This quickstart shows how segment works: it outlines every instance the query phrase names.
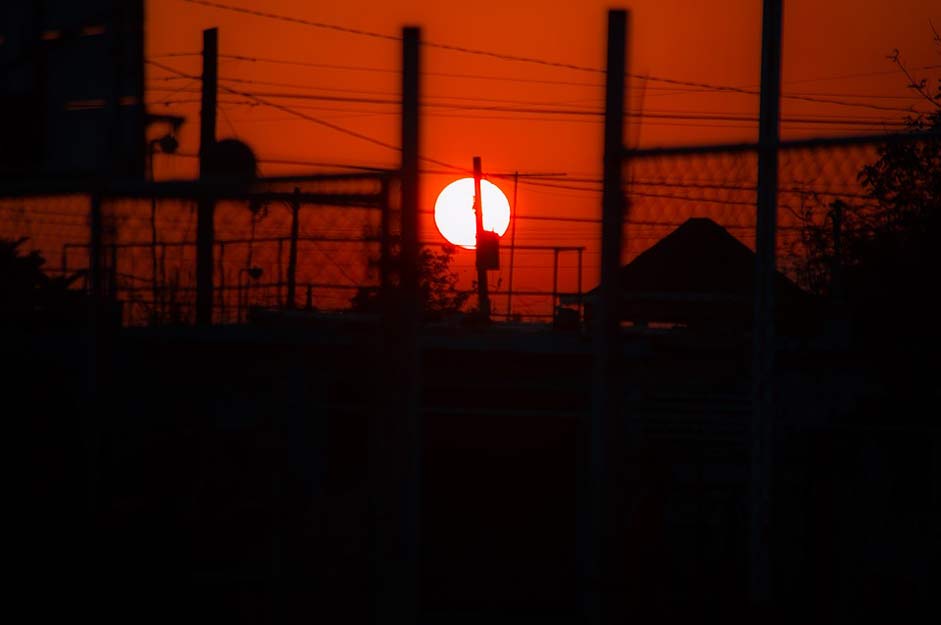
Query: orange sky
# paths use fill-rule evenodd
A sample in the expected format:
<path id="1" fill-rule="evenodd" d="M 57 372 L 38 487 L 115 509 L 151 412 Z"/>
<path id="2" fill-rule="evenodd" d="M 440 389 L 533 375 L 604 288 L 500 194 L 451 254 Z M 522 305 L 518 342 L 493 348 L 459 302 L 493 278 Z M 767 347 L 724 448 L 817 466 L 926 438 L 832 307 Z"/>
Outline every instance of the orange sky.
<path id="1" fill-rule="evenodd" d="M 596 0 L 562 1 L 481 0 L 462 4 L 429 0 L 313 2 L 294 0 L 219 0 L 226 4 L 396 36 L 403 25 L 421 25 L 423 40 L 596 68 L 604 67 L 606 10 L 615 6 L 632 9 L 629 63 L 634 73 L 672 79 L 753 88 L 759 81 L 761 1 L 642 0 L 621 6 Z M 602 110 L 604 75 L 429 48 L 422 49 L 424 101 L 437 104 L 422 117 L 422 155 L 470 168 L 472 155 L 481 155 L 485 171 L 564 172 L 571 178 L 600 178 L 602 127 L 600 116 L 546 115 L 532 112 L 533 108 Z M 225 83 L 231 88 L 261 93 L 292 93 L 396 100 L 400 51 L 397 42 L 225 11 L 178 0 L 147 1 L 147 56 L 190 74 L 199 74 L 199 58 L 164 54 L 200 51 L 202 28 L 220 27 L 220 53 L 348 67 L 340 69 L 221 59 L 220 77 L 282 84 Z M 941 6 L 934 0 L 879 2 L 805 0 L 785 2 L 783 79 L 785 94 L 825 94 L 846 101 L 902 108 L 919 104 L 885 55 L 898 48 L 911 69 L 941 62 L 932 40 L 929 20 L 941 27 Z M 246 99 L 222 91 L 218 136 L 235 136 L 249 143 L 262 161 L 262 174 L 312 171 L 313 166 L 272 164 L 265 159 L 397 166 L 397 153 L 270 108 L 235 104 Z M 645 113 L 758 115 L 757 97 L 687 88 L 650 80 L 642 91 L 633 81 L 628 94 L 635 110 L 641 104 Z M 393 104 L 366 104 L 313 99 L 278 99 L 287 106 L 388 143 L 398 144 L 398 107 Z M 756 127 L 752 123 L 646 119 L 640 126 L 630 125 L 627 140 L 645 145 L 755 139 Z M 198 104 L 198 83 L 175 79 L 167 71 L 148 67 L 148 102 L 154 112 L 174 112 L 188 117 L 180 138 L 183 153 L 197 152 Z M 519 185 L 519 211 L 553 215 L 598 215 L 599 194 Z M 783 117 L 899 120 L 905 113 L 784 100 Z M 594 233 L 591 229 L 575 232 L 564 224 L 519 224 L 519 243 L 570 245 Z M 876 127 L 785 123 L 783 136 L 870 132 Z M 157 157 L 160 177 L 194 175 L 195 161 L 177 157 Z M 422 208 L 432 208 L 436 192 L 456 176 L 432 174 L 423 177 Z M 491 111 L 458 109 L 454 105 L 510 107 L 521 111 Z M 439 236 L 429 224 L 422 238 Z M 501 185 L 511 198 L 512 185 Z M 585 271 L 589 286 L 594 271 Z"/>

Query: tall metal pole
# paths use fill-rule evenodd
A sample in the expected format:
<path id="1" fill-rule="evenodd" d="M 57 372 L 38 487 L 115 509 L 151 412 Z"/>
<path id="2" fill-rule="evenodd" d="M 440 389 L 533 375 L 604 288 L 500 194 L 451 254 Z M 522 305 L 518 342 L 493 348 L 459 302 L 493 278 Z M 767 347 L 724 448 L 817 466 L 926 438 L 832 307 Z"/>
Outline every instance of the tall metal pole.
<path id="1" fill-rule="evenodd" d="M 297 257 L 297 249 L 299 230 L 299 215 L 300 203 L 298 198 L 300 191 L 299 187 L 295 187 L 294 192 L 294 197 L 291 202 L 292 217 L 290 242 L 289 247 L 287 298 L 286 308 L 292 311 L 295 307 L 296 279 Z"/>
<path id="2" fill-rule="evenodd" d="M 480 157 L 476 155 L 473 159 L 474 183 L 474 206 L 476 226 L 476 243 L 475 247 L 479 312 L 484 320 L 489 320 L 491 309 L 486 268 L 483 263 L 483 256 L 481 250 L 484 236 L 481 186 L 482 170 Z"/>
<path id="3" fill-rule="evenodd" d="M 403 293 L 404 317 L 411 326 L 416 319 L 418 303 L 418 227 L 418 179 L 419 121 L 418 116 L 419 82 L 418 74 L 420 29 L 412 27 L 403 28 L 402 141 L 401 225 L 401 240 L 400 259 L 401 267 L 400 282 Z"/>
<path id="4" fill-rule="evenodd" d="M 608 607 L 603 591 L 607 567 L 602 555 L 609 546 L 610 509 L 607 498 L 611 460 L 609 450 L 614 425 L 621 416 L 615 377 L 618 358 L 620 354 L 618 309 L 619 291 L 618 276 L 620 268 L 624 201 L 622 186 L 624 101 L 628 13 L 623 10 L 610 10 L 608 14 L 605 117 L 604 134 L 600 291 L 593 331 L 593 349 L 594 353 L 592 409 L 589 422 L 580 428 L 579 503 L 577 548 L 579 563 L 579 599 L 584 623 L 596 625 L 605 621 Z"/>
<path id="5" fill-rule="evenodd" d="M 400 535 L 402 556 L 399 619 L 394 622 L 417 622 L 419 615 L 419 523 L 421 471 L 421 425 L 419 401 L 421 369 L 418 330 L 420 316 L 422 312 L 419 300 L 419 253 L 420 229 L 418 215 L 420 127 L 419 122 L 420 28 L 408 27 L 403 29 L 402 194 L 401 207 L 401 280 L 403 300 L 402 317 L 402 372 L 405 377 L 401 384 L 404 391 L 402 417 L 405 424 L 403 457 L 405 464 L 404 483 L 400 486 L 402 527 Z"/>
<path id="6" fill-rule="evenodd" d="M 196 298 L 196 320 L 198 325 L 207 326 L 212 324 L 214 213 L 214 198 L 200 197 L 198 205 L 197 219 Z M 200 177 L 205 179 L 207 172 L 206 167 L 209 150 L 215 142 L 216 134 L 218 65 L 218 29 L 212 28 L 203 31 L 202 74 L 202 88 L 200 126 L 200 143 L 199 147 Z"/>
<path id="7" fill-rule="evenodd" d="M 518 215 L 518 208 L 517 208 L 519 172 L 517 170 L 514 174 L 514 180 L 513 203 L 511 219 L 511 237 L 508 284 L 507 297 L 507 320 L 512 319 L 512 303 L 513 283 L 514 265 L 515 245 L 516 223 Z"/>
<path id="8" fill-rule="evenodd" d="M 750 596 L 755 607 L 766 607 L 771 599 L 769 529 L 770 487 L 773 435 L 773 372 L 775 353 L 774 310 L 775 253 L 778 176 L 778 157 L 781 73 L 782 0 L 763 0 L 763 14 L 758 169 L 756 245 L 756 275 L 753 330 L 753 414 L 751 432 L 750 533 Z"/>
<path id="9" fill-rule="evenodd" d="M 379 371 L 381 392 L 371 423 L 369 441 L 371 501 L 373 525 L 373 620 L 377 623 L 416 623 L 419 615 L 419 517 L 421 490 L 421 423 L 419 406 L 421 369 L 418 331 L 421 308 L 419 298 L 419 251 L 420 231 L 418 215 L 419 171 L 419 59 L 420 29 L 406 26 L 403 30 L 401 149 L 401 240 L 399 254 L 399 296 L 384 306 L 386 324 L 383 339 L 383 368 Z"/>

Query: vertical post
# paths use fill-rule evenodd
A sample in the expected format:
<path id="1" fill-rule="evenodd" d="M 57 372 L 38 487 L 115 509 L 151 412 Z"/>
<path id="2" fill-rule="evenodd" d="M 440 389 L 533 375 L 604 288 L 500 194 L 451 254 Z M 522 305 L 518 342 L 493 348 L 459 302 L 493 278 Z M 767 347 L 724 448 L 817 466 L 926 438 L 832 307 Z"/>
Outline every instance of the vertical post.
<path id="1" fill-rule="evenodd" d="M 94 537 L 94 532 L 97 528 L 98 493 L 100 484 L 99 459 L 101 441 L 100 402 L 102 386 L 102 336 L 101 321 L 103 287 L 102 272 L 102 220 L 100 195 L 96 192 L 90 197 L 89 218 L 88 272 L 87 282 L 89 290 L 87 313 L 87 325 L 88 333 L 86 337 L 85 398 L 87 404 L 83 410 L 82 431 L 85 456 L 85 509 L 90 537 Z"/>
<path id="2" fill-rule="evenodd" d="M 778 156 L 781 73 L 782 0 L 763 0 L 763 13 L 759 135 L 756 244 L 756 275 L 753 330 L 753 415 L 751 427 L 750 539 L 750 596 L 754 607 L 766 607 L 771 598 L 769 531 L 770 481 L 772 445 L 773 395 L 773 366 L 775 355 L 774 316 L 774 297 L 776 222 L 778 175 Z"/>
<path id="3" fill-rule="evenodd" d="M 242 279 L 243 269 L 239 268 L 237 276 L 237 288 L 236 292 L 237 298 L 237 317 L 236 322 L 241 325 L 242 319 Z"/>
<path id="4" fill-rule="evenodd" d="M 383 177 L 381 182 L 380 233 L 380 298 L 382 302 L 386 303 L 390 300 L 391 274 L 391 209 L 390 186 L 388 178 Z"/>
<path id="5" fill-rule="evenodd" d="M 224 258 L 225 242 L 220 240 L 218 244 L 219 248 L 219 273 L 220 279 L 219 298 L 220 320 L 223 325 L 226 321 L 226 301 L 225 270 L 225 260 Z"/>
<path id="6" fill-rule="evenodd" d="M 838 303 L 842 301 L 842 292 L 843 288 L 842 273 L 843 266 L 842 257 L 842 226 L 843 208 L 846 206 L 842 200 L 836 200 L 831 205 L 831 215 L 833 243 L 833 258 L 831 270 L 831 282 L 830 287 L 832 300 Z"/>
<path id="7" fill-rule="evenodd" d="M 483 256 L 481 251 L 483 239 L 483 216 L 481 186 L 482 170 L 480 157 L 476 155 L 473 159 L 474 183 L 474 206 L 476 226 L 475 251 L 477 275 L 478 301 L 480 315 L 485 321 L 490 319 L 490 306 L 487 271 L 483 263 Z"/>
<path id="8" fill-rule="evenodd" d="M 152 298 L 151 325 L 159 325 L 162 315 L 162 306 L 160 306 L 160 286 L 158 277 L 157 236 L 157 204 L 156 193 L 151 198 L 150 224 L 151 230 L 151 276 Z M 154 161 L 156 142 L 152 141 L 147 144 L 147 154 L 150 182 L 155 182 L 154 171 Z"/>
<path id="9" fill-rule="evenodd" d="M 559 257 L 560 252 L 558 247 L 553 249 L 553 268 L 552 291 L 552 316 L 553 324 L 556 320 L 556 314 L 558 303 L 558 279 Z"/>
<path id="10" fill-rule="evenodd" d="M 615 432 L 611 429 L 621 417 L 616 379 L 616 366 L 620 355 L 619 332 L 619 275 L 622 240 L 622 222 L 624 203 L 622 186 L 624 101 L 628 13 L 623 10 L 610 10 L 608 14 L 605 117 L 604 136 L 600 285 L 593 337 L 593 394 L 590 421 L 580 431 L 580 458 L 578 542 L 580 605 L 584 622 L 594 625 L 605 622 L 608 605 L 603 592 L 607 567 L 602 555 L 610 546 L 608 527 L 612 525 L 607 497 L 610 460 L 608 447 Z"/>
<path id="11" fill-rule="evenodd" d="M 406 26 L 403 30 L 402 66 L 401 171 L 401 239 L 399 257 L 400 289 L 394 305 L 385 308 L 386 322 L 383 340 L 383 366 L 378 373 L 381 392 L 370 429 L 370 474 L 373 527 L 373 620 L 377 623 L 417 623 L 419 615 L 419 516 L 421 492 L 421 415 L 419 407 L 421 369 L 418 330 L 421 311 L 419 296 L 419 254 L 420 228 L 418 216 L 419 167 L 419 61 L 420 29 Z"/>
<path id="12" fill-rule="evenodd" d="M 276 266 L 275 288 L 278 308 L 285 308 L 286 304 L 283 290 L 285 285 L 286 278 L 283 269 L 283 246 L 285 239 L 284 237 L 277 237 Z M 290 242 L 290 237 L 287 237 L 288 242 Z"/>
<path id="13" fill-rule="evenodd" d="M 403 28 L 402 143 L 401 223 L 400 277 L 403 296 L 405 318 L 414 320 L 417 312 L 418 294 L 418 176 L 419 127 L 418 112 L 419 86 L 418 70 L 419 60 L 418 46 L 419 42 L 419 28 Z"/>
<path id="14" fill-rule="evenodd" d="M 297 254 L 297 250 L 299 227 L 299 214 L 300 204 L 299 199 L 300 189 L 295 187 L 291 205 L 292 214 L 291 235 L 289 248 L 287 298 L 287 310 L 294 310 L 295 306 L 296 280 Z"/>
<path id="15" fill-rule="evenodd" d="M 96 302 L 104 297 L 105 291 L 104 267 L 103 258 L 104 251 L 103 219 L 100 194 L 94 193 L 91 197 L 89 211 L 89 260 L 90 288 L 91 294 Z"/>
<path id="16" fill-rule="evenodd" d="M 583 306 L 583 302 L 582 298 L 583 292 L 582 278 L 583 266 L 583 248 L 579 247 L 577 254 L 577 282 L 578 304 L 579 317 L 581 320 Z"/>
<path id="17" fill-rule="evenodd" d="M 199 199 L 197 216 L 196 319 L 198 325 L 207 326 L 212 324 L 213 257 L 214 223 L 214 199 L 202 194 Z M 207 174 L 206 166 L 209 150 L 215 142 L 216 131 L 218 65 L 218 29 L 212 28 L 203 31 L 203 59 L 199 154 L 200 164 L 200 177 L 205 178 Z"/>
<path id="18" fill-rule="evenodd" d="M 118 272 L 118 257 L 117 236 L 116 227 L 113 219 L 109 221 L 107 232 L 110 241 L 108 270 L 107 293 L 110 302 L 114 302 L 117 298 L 118 282 L 117 278 Z"/>
<path id="19" fill-rule="evenodd" d="M 419 121 L 420 29 L 406 26 L 403 30 L 403 70 L 401 244 L 401 281 L 403 294 L 402 331 L 403 344 L 400 353 L 404 357 L 402 417 L 405 425 L 403 453 L 405 463 L 404 482 L 400 487 L 402 525 L 400 534 L 402 557 L 399 619 L 393 618 L 394 622 L 417 622 L 419 615 L 419 568 L 418 564 L 421 467 L 421 422 L 419 402 L 421 369 L 418 331 L 419 319 L 422 312 L 419 301 L 419 244 L 420 238 L 418 212 L 420 128 Z"/>
<path id="20" fill-rule="evenodd" d="M 507 320 L 512 319 L 512 305 L 513 283 L 516 226 L 518 206 L 517 202 L 518 196 L 518 187 L 519 171 L 514 172 L 514 181 L 513 204 L 511 216 L 511 233 L 510 254 L 508 284 L 507 299 Z"/>

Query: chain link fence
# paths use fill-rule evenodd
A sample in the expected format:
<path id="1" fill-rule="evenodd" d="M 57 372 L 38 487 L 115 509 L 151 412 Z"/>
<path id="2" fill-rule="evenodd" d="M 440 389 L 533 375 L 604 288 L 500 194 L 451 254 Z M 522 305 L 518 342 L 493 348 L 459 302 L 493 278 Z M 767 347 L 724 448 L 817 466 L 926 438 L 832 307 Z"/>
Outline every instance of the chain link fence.
<path id="1" fill-rule="evenodd" d="M 359 289 L 379 289 L 383 228 L 393 221 L 390 189 L 394 178 L 383 173 L 358 176 L 307 177 L 260 180 L 248 190 L 235 190 L 215 200 L 213 251 L 213 322 L 222 324 L 246 321 L 250 310 L 307 308 L 325 311 L 348 310 Z M 100 220 L 95 224 L 93 194 L 85 193 L 49 196 L 22 195 L 0 200 L 0 238 L 20 242 L 20 252 L 38 251 L 46 261 L 42 268 L 46 274 L 66 276 L 73 288 L 91 290 L 93 250 L 98 245 L 104 291 L 120 303 L 125 326 L 195 323 L 198 205 L 201 197 L 195 189 L 163 187 L 158 183 L 124 194 L 101 195 Z"/>
<path id="2" fill-rule="evenodd" d="M 829 294 L 839 264 L 852 263 L 846 242 L 871 235 L 900 216 L 898 201 L 906 194 L 930 193 L 917 178 L 919 171 L 930 172 L 931 163 L 927 155 L 920 163 L 914 154 L 928 151 L 932 136 L 916 134 L 783 143 L 778 152 L 778 171 L 776 251 L 778 269 L 806 291 L 816 294 Z M 625 161 L 627 201 L 621 264 L 628 263 L 692 218 L 710 219 L 749 248 L 755 250 L 757 190 L 757 146 L 744 145 L 640 151 Z M 885 182 L 872 177 L 886 153 L 910 161 L 911 171 L 899 175 L 912 177 L 912 188 L 885 190 Z"/>

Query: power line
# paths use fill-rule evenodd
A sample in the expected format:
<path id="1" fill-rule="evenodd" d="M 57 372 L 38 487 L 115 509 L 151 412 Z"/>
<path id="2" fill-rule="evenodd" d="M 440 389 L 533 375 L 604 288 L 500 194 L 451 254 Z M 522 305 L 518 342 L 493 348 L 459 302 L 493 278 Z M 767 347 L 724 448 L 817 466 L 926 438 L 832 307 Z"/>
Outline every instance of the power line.
<path id="1" fill-rule="evenodd" d="M 260 103 L 283 111 L 309 121 L 373 144 L 395 151 L 400 151 L 399 147 L 374 138 L 369 136 L 320 119 L 292 109 L 283 105 L 269 101 L 250 93 L 240 91 L 219 84 L 219 88 L 232 94 L 253 99 Z M 163 69 L 177 74 L 181 76 L 197 79 L 197 77 L 189 75 L 156 61 L 151 60 L 147 62 Z"/>
<path id="2" fill-rule="evenodd" d="M 312 27 L 384 40 L 401 41 L 401 38 L 396 36 L 323 22 L 304 19 L 252 9 L 224 4 L 207 0 L 183 0 L 186 2 L 226 11 L 240 13 Z"/>
<path id="3" fill-rule="evenodd" d="M 262 98 L 323 101 L 373 105 L 396 106 L 400 103 L 396 100 L 388 99 L 280 92 L 262 92 L 237 90 L 220 84 L 220 89 L 287 111 L 291 109 Z M 425 102 L 422 107 L 459 110 L 547 115 L 582 116 L 603 117 L 604 111 L 592 109 L 524 107 L 518 106 L 461 104 L 436 102 Z M 757 123 L 757 116 L 706 112 L 693 114 L 665 111 L 661 112 L 626 113 L 625 117 L 643 119 L 667 119 L 709 121 L 725 121 Z M 802 117 L 782 118 L 782 123 L 823 124 L 863 126 L 903 126 L 904 122 L 880 119 L 871 120 L 846 117 L 828 116 L 816 118 Z M 375 143 L 379 141 L 356 133 L 359 137 Z M 319 119 L 316 123 L 331 124 Z M 355 133 L 343 128 L 342 132 Z M 378 143 L 389 148 L 389 144 Z"/>
<path id="4" fill-rule="evenodd" d="M 399 152 L 399 147 L 363 134 L 306 114 L 295 109 L 257 96 L 249 92 L 243 92 L 219 84 L 219 88 L 230 93 L 252 99 L 259 103 L 288 113 L 300 118 L 388 149 Z M 467 169 L 449 163 L 428 157 L 420 157 L 421 160 L 458 171 L 467 173 Z M 150 60 L 146 62 L 184 77 L 194 77 L 157 61 Z"/>
<path id="5" fill-rule="evenodd" d="M 841 94 L 785 94 L 781 97 L 820 103 L 834 104 L 843 106 L 883 111 L 913 113 L 918 113 L 913 107 L 904 108 L 880 105 L 862 102 L 850 102 L 838 100 L 833 97 L 874 98 L 912 100 L 912 96 L 892 96 Z M 397 94 L 373 90 L 365 90 L 330 88 L 307 84 L 290 83 L 231 77 L 226 77 L 219 80 L 236 83 L 287 87 L 299 89 L 380 95 L 393 97 Z M 475 97 L 475 101 L 482 101 L 538 105 L 548 105 L 552 102 Z M 691 89 L 689 90 L 673 90 L 667 93 L 653 95 L 674 95 L 678 92 L 683 93 L 720 93 L 714 89 Z M 449 99 L 466 100 L 466 96 L 429 95 L 425 98 L 438 99 Z M 749 95 L 758 95 L 756 90 Z M 177 80 L 181 77 L 171 77 Z"/>
<path id="6" fill-rule="evenodd" d="M 384 91 L 328 87 L 306 84 L 229 77 L 218 79 L 223 82 L 267 86 L 278 86 L 308 91 L 313 91 L 360 94 L 382 96 L 397 99 L 384 102 L 390 104 L 398 104 L 398 94 Z M 487 98 L 475 97 L 474 100 L 484 102 L 523 104 L 537 106 L 560 105 L 564 106 L 573 104 L 570 102 L 526 100 L 499 98 Z M 467 101 L 467 96 L 437 95 L 430 94 L 423 97 L 427 100 L 452 100 Z M 316 93 L 292 93 L 285 95 L 307 96 L 311 99 L 330 99 L 335 96 L 328 96 Z M 166 89 L 150 87 L 147 91 L 156 92 L 162 92 Z M 200 90 L 188 87 L 187 92 L 195 93 Z M 169 78 L 178 79 L 183 78 L 178 76 L 162 77 L 164 80 Z M 176 94 L 185 88 L 181 88 L 172 91 Z M 262 92 L 257 95 L 266 95 Z M 267 95 L 275 97 L 272 93 Z"/>
<path id="7" fill-rule="evenodd" d="M 364 66 L 323 63 L 233 54 L 219 54 L 220 58 L 252 62 L 288 65 L 337 70 L 385 73 L 401 73 L 396 69 Z M 605 86 L 601 83 L 564 80 L 538 79 L 480 74 L 441 72 L 420 72 L 424 76 L 431 76 L 464 79 L 474 79 L 596 88 L 600 89 Z M 921 98 L 909 96 L 896 96 L 872 94 L 816 93 L 794 93 L 783 96 L 835 97 L 871 98 L 917 100 Z M 860 77 L 895 74 L 899 70 L 889 70 L 863 73 L 784 81 L 785 85 Z M 658 95 L 669 95 L 679 93 L 699 93 L 716 92 L 715 88 L 670 89 L 667 93 Z M 193 57 L 201 56 L 201 52 L 172 52 L 156 55 L 151 58 Z M 914 68 L 915 70 L 938 69 L 940 65 L 927 65 Z M 647 76 L 631 75 L 634 80 L 645 80 Z M 743 88 L 747 95 L 754 95 L 754 92 L 747 88 Z M 647 91 L 658 87 L 647 87 Z"/>
<path id="8" fill-rule="evenodd" d="M 336 24 L 293 17 L 286 15 L 234 6 L 208 0 L 184 0 L 184 1 L 213 8 L 312 27 L 385 40 L 400 41 L 401 37 Z M 421 42 L 424 46 L 451 51 L 487 57 L 512 62 L 519 62 L 599 74 L 605 74 L 604 69 L 532 57 L 509 54 L 457 45 L 434 42 Z M 725 85 L 669 78 L 661 76 L 641 75 L 626 73 L 628 77 L 681 86 L 744 94 L 754 96 L 759 95 L 759 90 Z M 871 108 L 879 105 L 867 105 L 811 96 L 791 95 L 783 95 L 784 98 L 820 103 Z M 879 110 L 898 110 L 881 106 Z"/>
<path id="9" fill-rule="evenodd" d="M 312 27 L 390 41 L 401 41 L 401 37 L 362 29 L 348 27 L 330 23 L 299 18 L 259 10 L 233 6 L 208 0 L 183 0 L 186 2 L 223 10 Z M 423 41 L 422 46 L 510 61 L 531 63 L 560 68 L 595 73 L 604 73 L 604 71 L 596 68 L 567 63 L 501 53 L 451 44 Z"/>
<path id="10" fill-rule="evenodd" d="M 385 172 L 390 169 L 387 167 L 378 167 L 329 162 L 304 160 L 300 159 L 272 158 L 266 158 L 262 157 L 257 160 L 261 163 L 287 165 L 302 165 L 307 166 L 357 170 L 366 171 Z M 171 155 L 184 158 L 199 159 L 198 154 L 182 152 L 177 151 Z"/>
<path id="11" fill-rule="evenodd" d="M 876 104 L 841 100 L 836 98 L 870 98 L 908 100 L 918 99 L 910 96 L 903 96 L 851 94 L 784 93 L 781 98 L 824 104 L 866 109 L 917 114 L 917 110 L 912 107 L 907 108 L 883 106 Z M 696 82 L 653 76 L 628 75 L 639 80 L 649 80 L 694 88 L 674 89 L 664 93 L 654 94 L 650 97 L 696 93 L 729 93 L 752 96 L 756 96 L 760 93 L 755 89 Z M 496 80 L 524 83 L 547 84 L 601 88 L 601 84 L 571 81 L 549 80 L 440 72 L 423 72 L 423 75 L 473 79 Z M 356 71 L 398 73 L 398 70 L 379 68 L 306 62 L 235 55 L 219 55 L 225 58 L 257 62 L 264 62 Z M 159 56 L 190 56 L 194 53 L 178 53 Z M 281 86 L 306 87 L 281 83 Z M 249 82 L 244 79 L 228 79 L 234 81 Z M 268 83 L 276 86 L 280 83 Z"/>

